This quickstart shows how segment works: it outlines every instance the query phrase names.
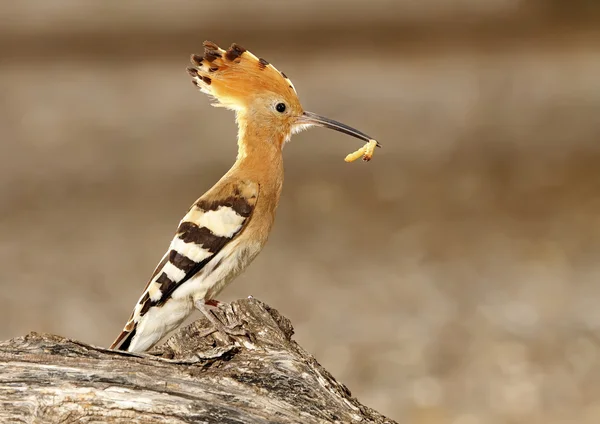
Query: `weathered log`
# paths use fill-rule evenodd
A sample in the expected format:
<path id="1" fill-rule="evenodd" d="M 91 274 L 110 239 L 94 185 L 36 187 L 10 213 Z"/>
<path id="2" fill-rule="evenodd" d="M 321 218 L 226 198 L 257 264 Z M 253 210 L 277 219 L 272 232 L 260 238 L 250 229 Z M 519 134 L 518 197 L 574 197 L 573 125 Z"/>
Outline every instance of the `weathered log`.
<path id="1" fill-rule="evenodd" d="M 344 385 L 339 383 L 309 354 L 291 339 L 293 329 L 290 322 L 269 306 L 253 298 L 220 305 L 218 313 L 231 324 L 241 323 L 248 336 L 233 336 L 230 340 L 219 333 L 204 336 L 209 322 L 203 318 L 180 330 L 165 343 L 148 354 L 133 354 L 96 347 L 61 337 L 34 333 L 0 343 L 0 423 L 325 423 L 390 423 L 394 422 L 358 402 Z"/>

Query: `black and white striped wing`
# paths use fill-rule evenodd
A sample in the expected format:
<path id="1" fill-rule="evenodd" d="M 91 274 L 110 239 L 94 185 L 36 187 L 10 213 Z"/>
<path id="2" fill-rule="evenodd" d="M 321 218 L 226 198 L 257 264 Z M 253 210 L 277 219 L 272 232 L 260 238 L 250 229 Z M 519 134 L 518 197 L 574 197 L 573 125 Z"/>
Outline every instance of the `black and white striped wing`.
<path id="1" fill-rule="evenodd" d="M 168 301 L 174 291 L 197 274 L 229 243 L 240 233 L 247 223 L 255 207 L 258 195 L 258 185 L 249 183 L 234 189 L 232 195 L 218 199 L 202 197 L 193 205 L 181 221 L 168 250 L 154 272 L 124 329 L 110 348 L 127 349 L 135 333 L 137 323 L 152 307 L 160 307 Z"/>

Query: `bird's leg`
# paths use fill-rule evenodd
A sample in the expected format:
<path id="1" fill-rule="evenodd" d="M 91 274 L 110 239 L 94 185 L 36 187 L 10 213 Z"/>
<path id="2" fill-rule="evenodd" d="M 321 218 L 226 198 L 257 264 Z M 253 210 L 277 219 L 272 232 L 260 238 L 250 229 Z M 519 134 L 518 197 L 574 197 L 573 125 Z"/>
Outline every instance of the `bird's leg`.
<path id="1" fill-rule="evenodd" d="M 195 306 L 209 321 L 213 327 L 208 330 L 203 336 L 211 334 L 217 331 L 220 332 L 226 336 L 233 336 L 231 335 L 242 336 L 247 335 L 246 331 L 242 329 L 236 329 L 243 323 L 238 322 L 231 325 L 227 325 L 220 321 L 220 319 L 206 306 L 217 307 L 220 302 L 213 300 L 206 301 L 202 299 L 195 302 Z"/>

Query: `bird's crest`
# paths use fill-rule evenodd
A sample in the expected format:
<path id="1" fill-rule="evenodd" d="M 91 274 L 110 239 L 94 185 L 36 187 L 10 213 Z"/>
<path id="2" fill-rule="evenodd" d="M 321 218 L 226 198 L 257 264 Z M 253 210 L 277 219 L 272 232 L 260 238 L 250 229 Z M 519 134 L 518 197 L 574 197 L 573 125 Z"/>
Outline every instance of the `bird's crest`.
<path id="1" fill-rule="evenodd" d="M 266 91 L 277 93 L 286 96 L 296 96 L 295 88 L 289 78 L 264 59 L 256 56 L 239 45 L 234 43 L 225 51 L 212 42 L 206 40 L 203 44 L 205 49 L 203 57 L 195 54 L 191 56 L 191 61 L 196 66 L 187 68 L 188 73 L 192 76 L 192 82 L 203 92 L 213 97 L 216 101 L 213 105 L 236 110 L 244 109 L 250 98 Z"/>

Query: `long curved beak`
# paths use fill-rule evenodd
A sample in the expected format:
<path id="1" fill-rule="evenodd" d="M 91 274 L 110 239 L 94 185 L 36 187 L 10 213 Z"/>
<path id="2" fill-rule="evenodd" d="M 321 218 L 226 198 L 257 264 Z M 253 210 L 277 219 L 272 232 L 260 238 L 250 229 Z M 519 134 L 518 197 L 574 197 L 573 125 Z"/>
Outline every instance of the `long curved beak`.
<path id="1" fill-rule="evenodd" d="M 314 113 L 305 111 L 298 119 L 297 123 L 300 125 L 313 125 L 327 128 L 349 135 L 367 142 L 368 142 L 374 139 L 366 134 L 356 129 L 337 121 L 325 117 Z M 377 143 L 377 147 L 381 147 L 378 141 Z"/>

